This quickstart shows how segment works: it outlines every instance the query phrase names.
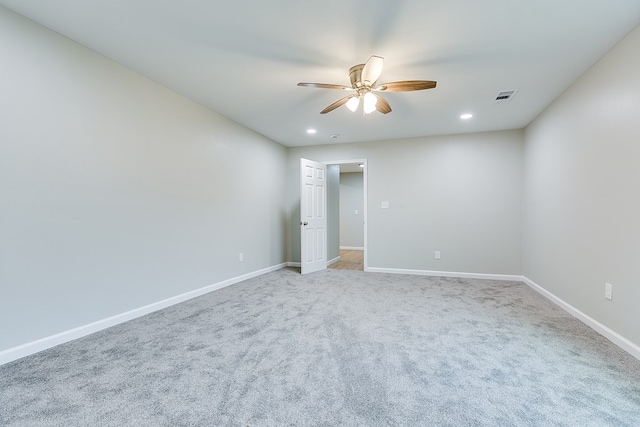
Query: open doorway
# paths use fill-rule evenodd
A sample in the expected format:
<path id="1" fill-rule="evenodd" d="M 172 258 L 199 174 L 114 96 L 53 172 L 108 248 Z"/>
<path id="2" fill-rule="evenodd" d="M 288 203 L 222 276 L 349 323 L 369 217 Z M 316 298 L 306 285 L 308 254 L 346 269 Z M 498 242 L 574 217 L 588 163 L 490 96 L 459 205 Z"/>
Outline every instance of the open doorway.
<path id="1" fill-rule="evenodd" d="M 326 162 L 328 170 L 333 170 L 334 180 L 338 182 L 331 187 L 333 194 L 328 194 L 328 209 L 327 213 L 329 238 L 328 239 L 328 268 L 348 270 L 357 270 L 364 271 L 366 267 L 366 173 L 367 169 L 366 160 L 350 160 L 337 162 Z"/>

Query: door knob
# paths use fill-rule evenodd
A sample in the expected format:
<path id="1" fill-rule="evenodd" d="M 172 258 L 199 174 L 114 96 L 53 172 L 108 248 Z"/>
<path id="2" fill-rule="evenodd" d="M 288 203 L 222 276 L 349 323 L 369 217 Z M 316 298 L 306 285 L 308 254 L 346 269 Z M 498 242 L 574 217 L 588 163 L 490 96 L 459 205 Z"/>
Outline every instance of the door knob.
<path id="1" fill-rule="evenodd" d="M 300 224 L 304 226 L 308 225 L 308 222 L 300 222 Z"/>

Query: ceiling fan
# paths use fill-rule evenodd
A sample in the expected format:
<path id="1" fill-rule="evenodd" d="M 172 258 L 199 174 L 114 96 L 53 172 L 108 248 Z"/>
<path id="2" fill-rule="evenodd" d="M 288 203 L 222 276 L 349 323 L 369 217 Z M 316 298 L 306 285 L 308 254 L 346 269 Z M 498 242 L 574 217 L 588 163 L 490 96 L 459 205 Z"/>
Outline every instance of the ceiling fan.
<path id="1" fill-rule="evenodd" d="M 350 68 L 349 75 L 352 86 L 347 86 L 334 84 L 316 83 L 298 83 L 298 86 L 345 90 L 355 90 L 355 93 L 349 95 L 338 100 L 321 111 L 321 114 L 326 114 L 345 104 L 350 110 L 355 112 L 359 105 L 361 98 L 363 101 L 363 110 L 364 114 L 369 114 L 376 110 L 384 114 L 391 112 L 392 110 L 388 102 L 381 96 L 374 92 L 401 92 L 423 90 L 435 88 L 437 81 L 413 80 L 392 82 L 380 84 L 375 84 L 382 73 L 384 58 L 374 55 L 369 58 L 366 63 L 356 65 Z"/>

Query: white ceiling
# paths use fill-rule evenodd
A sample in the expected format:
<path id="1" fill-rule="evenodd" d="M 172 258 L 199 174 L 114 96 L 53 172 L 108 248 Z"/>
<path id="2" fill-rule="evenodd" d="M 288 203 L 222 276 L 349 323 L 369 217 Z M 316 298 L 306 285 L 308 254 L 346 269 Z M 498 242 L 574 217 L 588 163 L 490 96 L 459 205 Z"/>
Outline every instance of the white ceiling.
<path id="1" fill-rule="evenodd" d="M 522 128 L 640 22 L 640 1 L 636 0 L 323 0 L 236 0 L 232 1 L 200 0 L 0 0 L 1 4 L 88 47 L 284 145 L 298 146 Z M 375 54 L 385 58 L 385 67 L 379 82 L 418 79 L 439 81 L 436 89 L 418 92 L 384 94 L 394 111 L 386 116 L 376 112 L 366 117 L 342 107 L 322 117 L 318 112 L 346 93 L 339 91 L 297 87 L 297 82 L 323 82 L 349 85 L 348 69 Z M 517 89 L 518 93 L 509 103 L 498 105 L 493 102 L 499 91 Z M 459 115 L 468 112 L 475 114 L 472 120 L 461 121 Z M 316 135 L 307 135 L 306 128 L 318 129 Z"/>

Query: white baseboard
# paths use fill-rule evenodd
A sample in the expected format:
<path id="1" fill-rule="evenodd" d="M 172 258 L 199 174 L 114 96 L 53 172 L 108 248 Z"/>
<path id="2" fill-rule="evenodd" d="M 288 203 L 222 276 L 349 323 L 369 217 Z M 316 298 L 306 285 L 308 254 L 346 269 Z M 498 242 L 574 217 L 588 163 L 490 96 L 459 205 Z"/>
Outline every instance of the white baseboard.
<path id="1" fill-rule="evenodd" d="M 329 266 L 339 261 L 340 260 L 340 256 L 335 257 L 334 259 L 330 260 L 327 262 L 327 266 Z"/>
<path id="2" fill-rule="evenodd" d="M 165 308 L 248 279 L 256 277 L 285 267 L 286 263 L 276 265 L 232 278 L 166 299 L 104 319 L 66 331 L 6 350 L 0 351 L 0 366 L 18 359 L 85 336 Z"/>
<path id="3" fill-rule="evenodd" d="M 101 320 L 6 350 L 0 352 L 0 366 L 18 359 L 85 336 L 99 331 L 205 294 L 257 276 L 281 269 L 286 266 L 293 267 L 300 267 L 300 262 L 287 262 L 232 278 L 192 291 Z M 521 281 L 584 323 L 639 360 L 640 360 L 640 347 L 611 329 L 603 325 L 527 278 L 522 276 L 438 271 L 381 268 L 370 267 L 364 270 L 368 272 L 433 276 L 469 278 L 516 281 Z M 339 257 L 329 262 L 334 263 Z"/>
<path id="4" fill-rule="evenodd" d="M 639 360 L 640 360 L 640 347 L 629 340 L 569 304 L 526 277 L 522 277 L 522 281 L 536 291 L 563 309 L 576 318 L 584 323 Z"/>
<path id="5" fill-rule="evenodd" d="M 339 249 L 344 250 L 360 250 L 364 251 L 364 247 L 358 247 L 344 246 L 340 246 Z"/>
<path id="6" fill-rule="evenodd" d="M 510 281 L 515 281 L 522 282 L 524 277 L 517 275 L 489 274 L 481 273 L 472 273 L 456 272 L 442 271 L 420 270 L 404 269 L 386 268 L 368 267 L 364 269 L 367 272 L 401 274 L 427 276 L 454 277 L 465 278 L 484 279 Z"/>

